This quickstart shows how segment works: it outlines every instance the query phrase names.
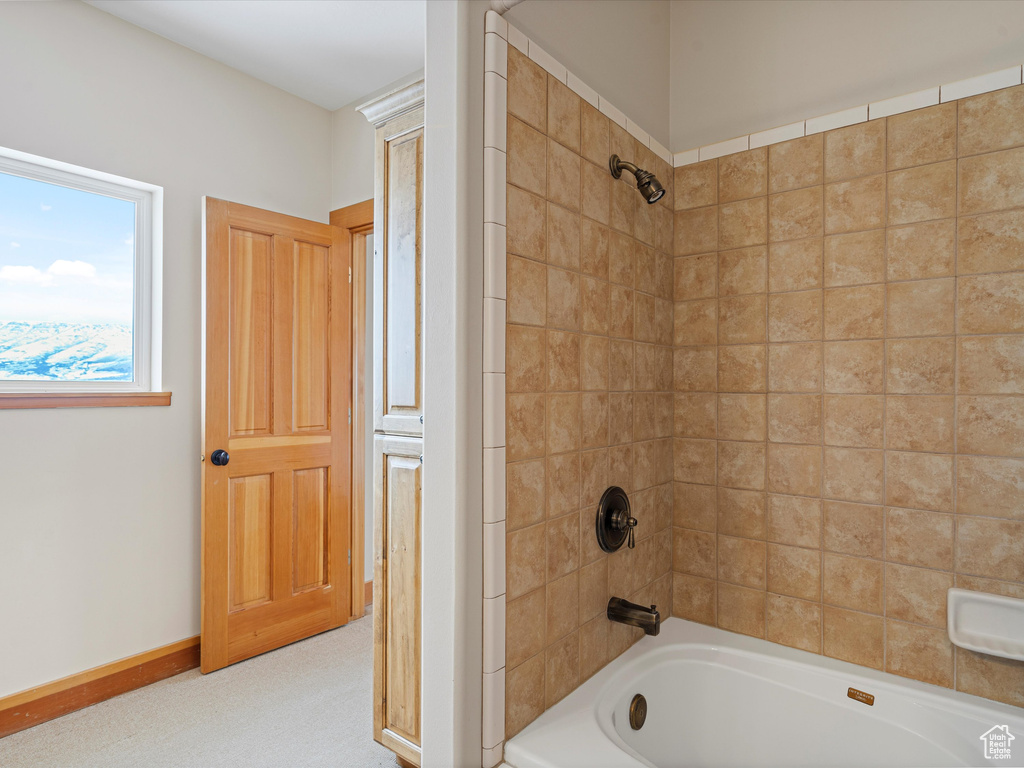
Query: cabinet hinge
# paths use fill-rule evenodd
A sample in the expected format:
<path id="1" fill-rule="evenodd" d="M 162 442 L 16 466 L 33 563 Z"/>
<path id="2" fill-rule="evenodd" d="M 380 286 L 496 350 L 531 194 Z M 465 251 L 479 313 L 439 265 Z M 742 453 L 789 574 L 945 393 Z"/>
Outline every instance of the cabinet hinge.
<path id="1" fill-rule="evenodd" d="M 348 408 L 348 425 L 352 425 L 352 413 L 351 408 L 352 407 Z"/>
<path id="2" fill-rule="evenodd" d="M 349 549 L 348 552 L 348 564 L 351 565 L 351 549 Z"/>
<path id="3" fill-rule="evenodd" d="M 351 285 L 352 281 L 352 269 L 350 266 L 348 269 L 348 281 Z"/>

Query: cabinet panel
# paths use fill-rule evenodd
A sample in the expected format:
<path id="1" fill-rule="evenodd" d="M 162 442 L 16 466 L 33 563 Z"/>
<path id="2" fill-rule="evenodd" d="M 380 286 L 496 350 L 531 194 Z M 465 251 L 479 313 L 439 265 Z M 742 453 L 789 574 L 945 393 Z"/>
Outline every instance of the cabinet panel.
<path id="1" fill-rule="evenodd" d="M 374 603 L 375 635 L 381 643 L 375 656 L 375 730 L 380 740 L 382 733 L 390 732 L 415 745 L 420 744 L 421 577 L 421 535 L 422 441 L 417 438 L 377 436 L 375 440 L 375 552 Z"/>

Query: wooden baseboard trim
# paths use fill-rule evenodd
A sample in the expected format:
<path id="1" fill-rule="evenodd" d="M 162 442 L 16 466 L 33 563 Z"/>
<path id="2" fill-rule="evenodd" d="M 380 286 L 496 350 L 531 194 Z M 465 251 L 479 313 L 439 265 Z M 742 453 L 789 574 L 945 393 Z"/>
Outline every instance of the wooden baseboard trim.
<path id="1" fill-rule="evenodd" d="M 373 580 L 365 581 L 364 588 L 364 593 L 365 605 L 370 606 L 373 602 Z"/>
<path id="2" fill-rule="evenodd" d="M 197 636 L 105 665 L 0 699 L 0 738 L 170 677 L 200 666 L 200 638 Z"/>

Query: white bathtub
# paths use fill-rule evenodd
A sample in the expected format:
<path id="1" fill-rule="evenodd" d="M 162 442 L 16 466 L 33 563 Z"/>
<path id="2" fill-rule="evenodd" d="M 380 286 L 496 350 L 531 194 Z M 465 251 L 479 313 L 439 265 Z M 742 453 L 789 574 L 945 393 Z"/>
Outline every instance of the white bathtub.
<path id="1" fill-rule="evenodd" d="M 514 768 L 608 768 L 704 766 L 1024 766 L 1024 710 L 671 617 L 663 622 L 660 636 L 645 638 L 505 744 L 505 762 Z M 1007 726 L 1013 737 L 1010 759 L 985 759 L 983 735 L 995 726 Z M 649 714 L 641 731 L 631 730 L 628 709 L 635 693 L 645 695 Z M 848 697 L 850 687 L 875 696 L 872 706 Z"/>

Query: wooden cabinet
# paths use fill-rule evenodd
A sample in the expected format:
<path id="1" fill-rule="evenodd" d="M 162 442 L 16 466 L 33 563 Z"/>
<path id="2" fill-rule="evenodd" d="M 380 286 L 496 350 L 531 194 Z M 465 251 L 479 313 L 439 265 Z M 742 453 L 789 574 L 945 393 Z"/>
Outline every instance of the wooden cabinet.
<path id="1" fill-rule="evenodd" d="M 374 738 L 409 763 L 420 765 L 421 701 L 421 578 L 422 566 L 421 547 L 424 404 L 422 382 L 423 346 L 422 253 L 423 188 L 423 82 L 419 82 L 364 105 L 360 110 L 376 126 L 375 229 L 374 258 L 374 562 Z"/>

